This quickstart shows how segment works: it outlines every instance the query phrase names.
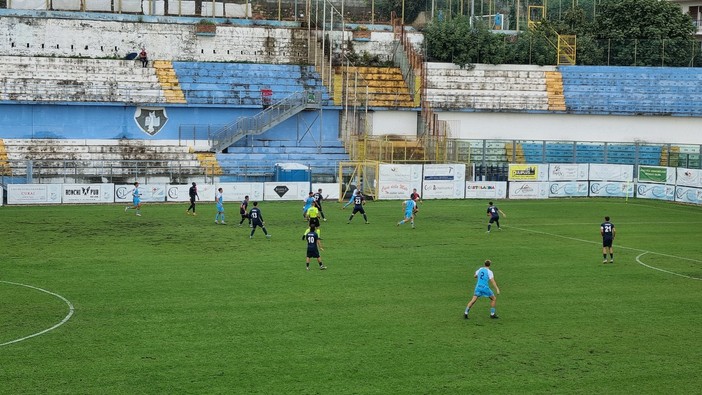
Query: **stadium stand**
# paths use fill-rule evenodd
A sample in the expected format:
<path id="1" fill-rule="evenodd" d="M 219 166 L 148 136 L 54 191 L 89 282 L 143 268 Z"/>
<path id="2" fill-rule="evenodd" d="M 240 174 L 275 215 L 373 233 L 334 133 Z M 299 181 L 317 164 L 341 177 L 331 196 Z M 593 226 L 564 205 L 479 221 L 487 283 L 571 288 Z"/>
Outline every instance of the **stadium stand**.
<path id="1" fill-rule="evenodd" d="M 186 181 L 190 176 L 208 174 L 211 170 L 211 163 L 202 162 L 188 147 L 178 145 L 178 142 L 163 140 L 89 140 L 59 139 L 4 139 L 3 143 L 10 168 L 9 172 L 16 182 L 24 182 L 29 177 L 35 180 L 40 179 L 44 182 L 84 182 L 90 180 L 97 182 L 105 182 L 130 181 L 137 177 L 146 177 L 152 179 L 163 179 L 169 182 Z"/>
<path id="2" fill-rule="evenodd" d="M 401 107 L 411 108 L 417 106 L 403 77 L 399 67 L 336 67 L 334 73 L 334 104 L 343 105 L 342 93 L 348 90 L 354 91 L 358 89 L 358 96 L 367 97 L 369 107 L 388 107 L 392 108 Z"/>
<path id="3" fill-rule="evenodd" d="M 166 99 L 158 79 L 152 68 L 136 67 L 134 61 L 120 60 L 86 59 L 15 56 L 0 56 L 0 101 L 61 102 L 102 102 L 125 103 L 164 103 Z"/>
<path id="4" fill-rule="evenodd" d="M 702 92 L 698 89 L 702 81 L 702 70 L 694 68 L 651 67 L 559 66 L 559 70 L 562 74 L 566 107 L 568 111 L 578 113 L 609 114 L 633 114 L 698 116 L 702 115 Z"/>
<path id="5" fill-rule="evenodd" d="M 293 93 L 303 91 L 321 91 L 323 104 L 329 102 L 329 95 L 320 78 L 313 66 L 301 65 L 237 63 L 178 62 L 173 62 L 174 78 L 170 81 L 179 85 L 188 104 L 204 104 L 243 106 L 259 106 L 279 101 Z"/>
<path id="6" fill-rule="evenodd" d="M 487 111 L 546 111 L 550 109 L 547 87 L 546 71 L 554 71 L 554 68 L 535 66 L 513 66 L 475 65 L 467 70 L 453 64 L 433 63 L 428 63 L 426 68 L 427 80 L 426 95 L 425 99 L 434 107 L 444 109 Z M 551 96 L 557 96 L 557 88 Z M 557 106 L 555 100 L 551 106 Z"/>
<path id="7" fill-rule="evenodd" d="M 522 142 L 517 144 L 517 163 L 600 163 L 629 164 L 658 165 L 662 163 L 662 147 L 651 145 L 638 146 L 629 144 L 569 143 L 534 142 Z"/>

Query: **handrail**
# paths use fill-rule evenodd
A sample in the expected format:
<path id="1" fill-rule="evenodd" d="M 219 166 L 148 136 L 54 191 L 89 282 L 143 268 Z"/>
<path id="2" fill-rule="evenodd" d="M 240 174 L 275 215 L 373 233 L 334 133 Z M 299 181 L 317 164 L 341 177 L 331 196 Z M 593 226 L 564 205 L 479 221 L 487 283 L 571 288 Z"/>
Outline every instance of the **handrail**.
<path id="1" fill-rule="evenodd" d="M 242 138 L 247 135 L 255 135 L 260 134 L 280 123 L 291 116 L 307 108 L 319 108 L 321 105 L 321 92 L 317 91 L 300 91 L 292 94 L 251 117 L 242 117 L 231 123 L 224 126 L 212 134 L 209 140 L 211 149 L 217 152 L 221 151 Z"/>

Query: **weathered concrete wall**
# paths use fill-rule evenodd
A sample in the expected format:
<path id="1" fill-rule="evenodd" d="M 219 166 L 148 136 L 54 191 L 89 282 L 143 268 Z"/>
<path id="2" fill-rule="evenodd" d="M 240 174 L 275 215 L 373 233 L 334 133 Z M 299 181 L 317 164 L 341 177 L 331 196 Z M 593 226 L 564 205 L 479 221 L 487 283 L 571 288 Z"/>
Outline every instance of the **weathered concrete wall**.
<path id="1" fill-rule="evenodd" d="M 256 26 L 246 27 L 223 24 L 216 26 L 216 34 L 212 36 L 197 35 L 195 24 L 154 23 L 122 21 L 61 19 L 7 16 L 0 19 L 0 55 L 108 58 L 123 58 L 127 53 L 136 52 L 145 47 L 151 59 L 190 61 L 218 61 L 297 64 L 307 63 L 308 30 Z"/>

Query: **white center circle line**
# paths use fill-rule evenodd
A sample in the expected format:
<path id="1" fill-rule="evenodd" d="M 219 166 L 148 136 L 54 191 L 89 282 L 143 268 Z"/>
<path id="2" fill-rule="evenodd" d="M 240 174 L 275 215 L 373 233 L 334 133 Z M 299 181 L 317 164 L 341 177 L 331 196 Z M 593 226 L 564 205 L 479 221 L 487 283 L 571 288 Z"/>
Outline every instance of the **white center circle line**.
<path id="1" fill-rule="evenodd" d="M 2 283 L 24 287 L 40 291 L 53 296 L 61 300 L 67 304 L 69 309 L 68 313 L 60 322 L 56 324 L 51 327 L 41 331 L 21 338 L 9 341 L 4 343 L 0 343 L 0 347 L 16 343 L 44 334 L 53 330 L 59 327 L 67 322 L 72 316 L 75 310 L 73 304 L 68 300 L 62 296 L 56 293 L 37 287 L 29 285 L 7 281 L 0 280 L 0 283 Z"/>

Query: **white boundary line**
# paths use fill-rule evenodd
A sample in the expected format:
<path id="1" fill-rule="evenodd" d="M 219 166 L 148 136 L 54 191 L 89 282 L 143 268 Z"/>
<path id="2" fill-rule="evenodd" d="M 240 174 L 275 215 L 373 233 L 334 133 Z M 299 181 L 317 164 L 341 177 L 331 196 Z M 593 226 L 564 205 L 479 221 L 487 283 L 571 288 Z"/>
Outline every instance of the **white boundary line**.
<path id="1" fill-rule="evenodd" d="M 617 248 L 640 252 L 642 253 L 636 257 L 637 263 L 648 268 L 670 274 L 694 280 L 702 280 L 702 278 L 694 277 L 681 274 L 669 271 L 648 265 L 642 262 L 640 259 L 644 254 L 651 254 L 663 256 L 675 259 L 684 260 L 702 264 L 702 260 L 677 256 L 663 253 L 640 249 L 622 246 L 617 246 Z M 556 237 L 581 242 L 600 245 L 598 242 L 566 236 L 545 232 L 517 227 L 513 226 L 506 227 L 504 228 L 517 229 L 526 232 L 539 234 Z"/>
<path id="2" fill-rule="evenodd" d="M 58 298 L 65 302 L 68 306 L 69 310 L 68 314 L 64 317 L 62 321 L 49 328 L 33 334 L 17 339 L 0 344 L 0 347 L 23 341 L 44 334 L 57 328 L 66 323 L 72 316 L 75 310 L 73 304 L 68 300 L 62 296 L 44 289 L 29 285 L 18 283 L 0 280 L 0 283 L 2 283 L 30 288 L 36 290 L 43 292 Z"/>

